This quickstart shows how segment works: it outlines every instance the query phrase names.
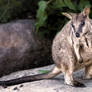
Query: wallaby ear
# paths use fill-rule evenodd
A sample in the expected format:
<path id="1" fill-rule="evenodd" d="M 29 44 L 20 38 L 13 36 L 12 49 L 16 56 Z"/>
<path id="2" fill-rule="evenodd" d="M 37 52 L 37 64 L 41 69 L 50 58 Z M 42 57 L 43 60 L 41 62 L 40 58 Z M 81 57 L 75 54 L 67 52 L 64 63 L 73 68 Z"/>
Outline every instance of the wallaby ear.
<path id="1" fill-rule="evenodd" d="M 72 19 L 73 16 L 77 14 L 73 13 L 68 13 L 64 12 L 61 14 L 67 17 L 67 18 Z"/>
<path id="2" fill-rule="evenodd" d="M 84 16 L 88 16 L 90 12 L 90 8 L 86 7 L 85 9 L 84 7 L 83 14 Z"/>

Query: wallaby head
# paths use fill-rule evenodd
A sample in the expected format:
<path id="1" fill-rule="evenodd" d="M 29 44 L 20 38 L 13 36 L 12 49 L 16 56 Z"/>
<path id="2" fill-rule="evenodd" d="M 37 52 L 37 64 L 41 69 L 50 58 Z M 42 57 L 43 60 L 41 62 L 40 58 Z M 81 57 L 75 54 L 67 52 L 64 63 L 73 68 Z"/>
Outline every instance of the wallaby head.
<path id="1" fill-rule="evenodd" d="M 63 13 L 63 15 L 64 15 L 70 19 L 71 21 L 71 29 L 73 33 L 74 33 L 76 37 L 80 37 L 84 35 L 88 32 L 89 28 L 89 23 L 88 19 L 89 19 L 90 8 L 84 8 L 84 10 L 80 13 L 79 14 L 73 13 Z"/>

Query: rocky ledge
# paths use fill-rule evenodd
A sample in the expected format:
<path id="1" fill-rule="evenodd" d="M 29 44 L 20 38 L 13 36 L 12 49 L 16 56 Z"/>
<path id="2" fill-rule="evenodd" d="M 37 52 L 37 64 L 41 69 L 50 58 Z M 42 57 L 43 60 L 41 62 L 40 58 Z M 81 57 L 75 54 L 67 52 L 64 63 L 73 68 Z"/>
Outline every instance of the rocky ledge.
<path id="1" fill-rule="evenodd" d="M 92 80 L 84 80 L 82 79 L 83 71 L 85 70 L 81 70 L 79 71 L 74 73 L 74 77 L 78 80 L 82 82 L 87 86 L 83 88 L 79 87 L 77 88 L 69 86 L 64 84 L 64 79 L 63 74 L 58 75 L 57 77 L 52 79 L 46 80 L 42 80 L 33 82 L 25 83 L 13 86 L 12 86 L 5 88 L 0 87 L 0 92 L 92 92 Z M 42 72 L 38 72 L 42 70 L 43 72 L 43 70 L 47 71 L 53 68 L 53 65 L 50 66 L 44 67 L 33 69 L 21 71 L 13 73 L 9 74 L 11 75 L 4 76 L 1 78 L 0 79 L 1 80 L 7 80 L 20 77 L 27 75 L 25 76 L 29 75 L 32 75 L 37 74 Z"/>

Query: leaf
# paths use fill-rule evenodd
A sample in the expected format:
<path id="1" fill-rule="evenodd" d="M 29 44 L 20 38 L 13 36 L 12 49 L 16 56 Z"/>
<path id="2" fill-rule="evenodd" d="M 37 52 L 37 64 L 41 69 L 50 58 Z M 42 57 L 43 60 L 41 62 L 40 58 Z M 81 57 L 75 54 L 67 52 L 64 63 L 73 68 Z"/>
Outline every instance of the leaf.
<path id="1" fill-rule="evenodd" d="M 37 70 L 41 73 L 48 73 L 50 71 L 46 70 Z"/>
<path id="2" fill-rule="evenodd" d="M 55 2 L 53 4 L 53 8 L 61 8 L 65 6 L 64 2 L 62 1 L 64 0 L 55 0 Z"/>
<path id="3" fill-rule="evenodd" d="M 39 18 L 42 12 L 43 13 L 44 13 L 46 8 L 47 8 L 47 4 L 49 4 L 45 1 L 40 1 L 38 4 L 39 8 L 37 12 L 37 18 Z"/>
<path id="4" fill-rule="evenodd" d="M 83 9 L 83 8 L 88 7 L 92 6 L 91 5 L 90 1 L 87 0 L 83 1 L 85 0 L 80 0 L 79 6 L 78 6 L 81 12 Z"/>
<path id="5" fill-rule="evenodd" d="M 44 25 L 47 18 L 47 14 L 41 14 L 40 18 L 38 18 L 38 20 L 35 25 L 36 27 L 36 33 L 38 31 L 40 27 Z"/>
<path id="6" fill-rule="evenodd" d="M 48 3 L 47 1 L 41 1 L 38 3 L 39 9 L 37 11 L 37 17 L 36 15 L 37 19 L 36 26 L 36 31 L 38 31 L 40 27 L 44 25 L 47 18 L 46 7 L 47 9 Z"/>
<path id="7" fill-rule="evenodd" d="M 77 9 L 75 7 L 71 0 L 64 0 L 65 5 L 70 9 L 75 10 Z"/>

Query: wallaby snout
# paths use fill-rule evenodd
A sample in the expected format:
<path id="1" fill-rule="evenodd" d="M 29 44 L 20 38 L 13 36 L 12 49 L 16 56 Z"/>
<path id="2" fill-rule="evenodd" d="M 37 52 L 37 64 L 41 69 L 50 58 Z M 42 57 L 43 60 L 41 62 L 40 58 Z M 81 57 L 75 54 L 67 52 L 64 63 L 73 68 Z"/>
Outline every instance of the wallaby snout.
<path id="1" fill-rule="evenodd" d="M 77 35 L 75 36 L 79 38 L 80 37 L 80 33 L 76 32 L 75 34 Z"/>

